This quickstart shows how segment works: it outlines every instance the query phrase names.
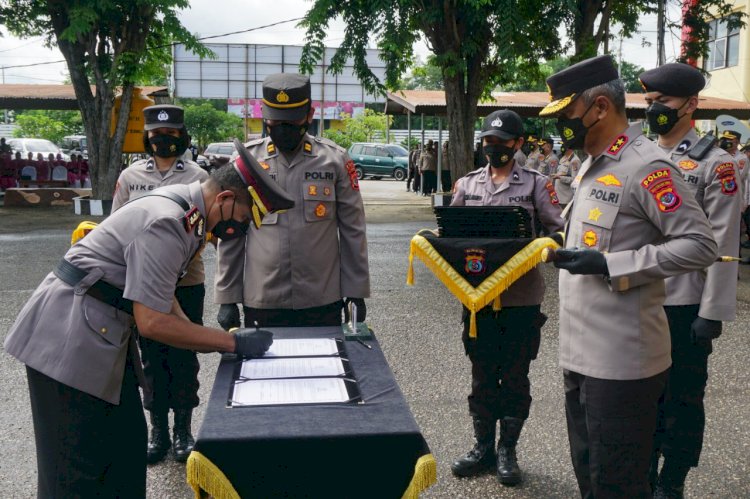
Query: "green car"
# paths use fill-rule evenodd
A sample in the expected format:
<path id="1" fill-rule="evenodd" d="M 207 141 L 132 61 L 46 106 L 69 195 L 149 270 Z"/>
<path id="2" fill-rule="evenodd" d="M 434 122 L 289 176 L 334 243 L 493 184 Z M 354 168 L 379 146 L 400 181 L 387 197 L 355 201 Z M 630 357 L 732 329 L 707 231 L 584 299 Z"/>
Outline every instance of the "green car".
<path id="1" fill-rule="evenodd" d="M 348 151 L 350 158 L 354 161 L 358 179 L 362 179 L 367 176 L 378 177 L 390 176 L 400 181 L 406 179 L 408 168 L 408 151 L 399 145 L 391 144 L 365 143 L 355 143 L 350 146 Z"/>

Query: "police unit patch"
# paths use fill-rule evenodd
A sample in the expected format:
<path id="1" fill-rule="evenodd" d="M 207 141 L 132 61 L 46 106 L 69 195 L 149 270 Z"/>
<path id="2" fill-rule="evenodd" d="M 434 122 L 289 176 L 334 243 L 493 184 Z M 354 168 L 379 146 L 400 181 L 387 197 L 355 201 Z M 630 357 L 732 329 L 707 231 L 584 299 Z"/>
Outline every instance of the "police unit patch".
<path id="1" fill-rule="evenodd" d="M 628 141 L 628 137 L 625 135 L 621 135 L 611 144 L 607 151 L 608 154 L 615 155 L 619 152 Z"/>
<path id="2" fill-rule="evenodd" d="M 545 187 L 548 192 L 550 199 L 551 203 L 555 205 L 559 204 L 559 200 L 553 185 L 552 182 L 547 182 L 545 186 Z"/>
<path id="3" fill-rule="evenodd" d="M 583 244 L 589 247 L 593 247 L 597 245 L 598 241 L 598 236 L 596 232 L 592 230 L 587 230 L 589 231 L 584 232 L 582 239 Z"/>
<path id="4" fill-rule="evenodd" d="M 663 168 L 649 173 L 641 182 L 642 187 L 649 191 L 657 202 L 659 210 L 663 212 L 672 212 L 678 209 L 681 204 L 681 199 L 679 195 L 675 190 L 671 177 L 671 172 L 670 168 Z"/>
<path id="5" fill-rule="evenodd" d="M 698 163 L 692 160 L 682 160 L 678 162 L 678 166 L 683 170 L 693 170 L 698 167 Z"/>
<path id="6" fill-rule="evenodd" d="M 326 215 L 327 210 L 324 204 L 321 202 L 316 206 L 315 211 L 315 215 L 320 218 L 321 218 Z"/>
<path id="7" fill-rule="evenodd" d="M 734 195 L 738 190 L 738 186 L 736 181 L 734 163 L 730 162 L 725 162 L 716 167 L 715 172 L 721 185 L 722 193 L 729 195 Z"/>
<path id="8" fill-rule="evenodd" d="M 480 274 L 484 273 L 486 269 L 485 258 L 486 251 L 482 249 L 472 248 L 464 250 L 465 256 L 465 272 L 469 274 Z"/>
<path id="9" fill-rule="evenodd" d="M 356 167 L 353 161 L 349 160 L 346 164 L 346 167 L 350 180 L 351 187 L 355 190 L 359 191 L 359 187 L 356 169 Z"/>
<path id="10" fill-rule="evenodd" d="M 607 186 L 614 186 L 621 187 L 622 185 L 621 181 L 617 177 L 612 174 L 607 174 L 603 176 L 596 179 L 595 181 L 603 184 Z"/>

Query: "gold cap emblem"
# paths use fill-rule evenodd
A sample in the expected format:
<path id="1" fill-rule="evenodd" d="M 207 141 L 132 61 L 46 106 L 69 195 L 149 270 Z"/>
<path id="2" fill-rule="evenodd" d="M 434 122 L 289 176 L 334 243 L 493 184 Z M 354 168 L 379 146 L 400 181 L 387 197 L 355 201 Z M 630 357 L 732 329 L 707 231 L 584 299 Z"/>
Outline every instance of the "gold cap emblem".
<path id="1" fill-rule="evenodd" d="M 289 101 L 289 96 L 282 90 L 277 94 L 276 98 L 277 102 L 281 103 L 285 103 Z"/>

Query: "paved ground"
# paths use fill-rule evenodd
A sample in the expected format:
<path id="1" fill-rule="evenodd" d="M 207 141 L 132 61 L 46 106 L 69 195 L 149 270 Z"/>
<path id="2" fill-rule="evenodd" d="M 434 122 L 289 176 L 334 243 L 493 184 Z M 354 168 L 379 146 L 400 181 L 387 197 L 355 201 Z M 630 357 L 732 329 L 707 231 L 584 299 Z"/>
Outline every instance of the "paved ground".
<path id="1" fill-rule="evenodd" d="M 420 262 L 415 265 L 415 286 L 405 286 L 409 238 L 421 228 L 434 226 L 428 200 L 405 192 L 405 183 L 385 180 L 361 182 L 366 203 L 373 298 L 368 300 L 368 322 L 377 333 L 391 367 L 438 462 L 438 482 L 423 497 L 442 498 L 575 498 L 577 491 L 568 455 L 563 409 L 561 374 L 557 364 L 557 274 L 552 268 L 544 268 L 549 290 L 542 310 L 551 318 L 545 327 L 539 357 L 531 366 L 533 405 L 519 448 L 525 483 L 512 489 L 500 486 L 491 475 L 473 479 L 455 479 L 449 472 L 450 461 L 467 450 L 472 440 L 465 399 L 469 386 L 469 365 L 460 343 L 459 307 L 456 301 Z M 711 380 L 707 395 L 707 434 L 700 468 L 689 475 L 686 498 L 750 498 L 750 410 L 748 382 L 750 307 L 750 269 L 743 268 L 739 285 L 739 320 L 727 325 L 711 359 Z M 80 218 L 70 214 L 70 209 L 40 210 L 0 210 L 0 342 L 4 338 L 21 306 L 37 284 L 68 247 L 70 231 Z M 12 498 L 35 498 L 35 464 L 33 435 L 23 367 L 5 353 L 0 353 L 0 448 L 0 496 Z M 184 467 L 170 460 L 148 469 L 149 498 L 191 498 L 184 476 Z M 219 355 L 201 354 L 201 399 L 207 400 Z M 218 308 L 212 304 L 212 291 L 209 285 L 205 318 L 211 326 Z M 206 253 L 207 282 L 212 282 L 215 265 L 215 252 Z M 197 409 L 193 427 L 197 431 L 203 418 L 203 406 Z"/>

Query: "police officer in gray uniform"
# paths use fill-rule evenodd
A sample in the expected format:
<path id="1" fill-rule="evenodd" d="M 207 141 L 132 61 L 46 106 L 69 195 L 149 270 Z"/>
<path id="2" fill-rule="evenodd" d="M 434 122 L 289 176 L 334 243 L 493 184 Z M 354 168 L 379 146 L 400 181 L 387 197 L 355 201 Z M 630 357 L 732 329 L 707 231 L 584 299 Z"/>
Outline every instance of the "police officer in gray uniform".
<path id="1" fill-rule="evenodd" d="M 207 229 L 221 239 L 243 232 L 252 206 L 248 188 L 263 170 L 249 171 L 245 163 L 233 163 L 218 170 L 206 182 L 163 187 L 120 208 L 74 246 L 43 281 L 20 312 L 4 343 L 5 351 L 26 364 L 37 448 L 38 497 L 96 497 L 145 498 L 146 478 L 146 426 L 137 384 L 148 390 L 142 373 L 135 334 L 173 346 L 204 352 L 219 351 L 254 357 L 263 355 L 272 342 L 270 332 L 244 329 L 233 334 L 192 323 L 174 300 L 175 284 L 204 243 Z"/>
<path id="2" fill-rule="evenodd" d="M 556 172 L 559 163 L 559 159 L 553 151 L 553 140 L 549 137 L 545 137 L 538 140 L 540 152 L 538 156 L 537 170 L 544 175 L 549 176 Z"/>
<path id="3" fill-rule="evenodd" d="M 192 449 L 194 441 L 191 431 L 192 411 L 198 404 L 198 381 L 199 363 L 195 351 L 173 348 L 145 337 L 139 337 L 145 376 L 151 388 L 144 396 L 144 407 L 150 412 L 151 432 L 148 446 L 147 461 L 152 464 L 161 461 L 170 448 L 169 423 L 168 414 L 171 407 L 174 414 L 173 454 L 177 461 L 185 462 Z M 116 184 L 112 207 L 113 212 L 130 200 L 138 198 L 149 193 L 160 186 L 190 183 L 207 179 L 209 175 L 194 162 L 181 159 L 191 140 L 184 125 L 184 112 L 181 107 L 170 105 L 156 105 L 144 108 L 144 148 L 151 157 L 134 163 L 122 172 Z M 181 308 L 192 322 L 202 325 L 205 291 L 204 281 L 205 277 L 202 259 L 198 254 L 190 263 L 187 274 L 177 284 L 175 295 Z"/>
<path id="4" fill-rule="evenodd" d="M 568 149 L 563 147 L 565 150 L 563 155 L 560 159 L 556 171 L 549 176 L 554 182 L 554 187 L 560 201 L 561 207 L 567 206 L 571 201 L 573 197 L 573 191 L 572 184 L 578 174 L 581 164 L 580 160 L 572 149 Z"/>
<path id="5" fill-rule="evenodd" d="M 573 200 L 564 213 L 566 224 L 565 250 L 558 250 L 555 265 L 560 268 L 560 365 L 563 369 L 568 430 L 572 461 L 582 497 L 642 498 L 651 496 L 648 473 L 659 399 L 665 388 L 671 362 L 668 322 L 664 310 L 664 278 L 710 266 L 717 256 L 717 247 L 708 221 L 673 163 L 666 159 L 658 147 L 642 135 L 640 123 L 629 127 L 625 113 L 625 91 L 611 56 L 606 55 L 582 61 L 546 79 L 553 101 L 540 112 L 542 116 L 558 115 L 557 127 L 566 147 L 583 149 L 589 156 L 582 166 Z"/>
<path id="6" fill-rule="evenodd" d="M 522 481 L 515 449 L 524 423 L 528 416 L 531 402 L 529 374 L 530 363 L 537 355 L 540 342 L 540 329 L 546 318 L 541 314 L 540 307 L 544 294 L 544 281 L 540 271 L 535 267 L 499 296 L 503 307 L 499 312 L 494 312 L 491 305 L 480 310 L 476 315 L 477 338 L 469 338 L 469 317 L 465 310 L 463 342 L 472 364 L 472 391 L 468 398 L 476 443 L 469 452 L 451 465 L 454 475 L 465 477 L 475 475 L 496 465 L 498 480 L 505 485 L 514 485 Z M 450 206 L 523 206 L 533 218 L 539 218 L 549 231 L 560 231 L 564 227 L 558 200 L 550 181 L 539 172 L 521 167 L 515 163 L 514 156 L 523 143 L 523 125 L 520 117 L 512 111 L 498 110 L 485 117 L 481 135 L 484 143 L 483 151 L 490 164 L 472 172 L 457 181 Z M 495 454 L 496 423 L 500 421 L 500 436 Z"/>
<path id="7" fill-rule="evenodd" d="M 664 462 L 653 497 L 668 498 L 682 497 L 685 479 L 690 468 L 697 466 L 702 446 L 705 421 L 703 400 L 708 377 L 708 358 L 712 350 L 712 341 L 721 334 L 722 322 L 735 320 L 737 263 L 715 263 L 706 269 L 666 278 L 665 310 L 670 327 L 672 363 L 667 392 L 660 407 L 652 468 L 653 482 L 658 466 L 659 453 L 664 454 Z M 699 104 L 698 94 L 705 86 L 704 75 L 693 66 L 673 62 L 645 72 L 639 76 L 649 106 L 646 113 L 651 131 L 658 135 L 657 144 L 678 167 L 687 186 L 707 216 L 721 255 L 738 256 L 741 199 L 737 167 L 729 154 L 715 145 L 713 137 L 700 140 L 692 125 L 692 116 Z"/>
<path id="8" fill-rule="evenodd" d="M 356 304 L 360 321 L 367 317 L 364 298 L 369 297 L 370 287 L 364 209 L 354 164 L 344 149 L 327 139 L 313 137 L 306 133 L 313 117 L 309 79 L 303 75 L 282 73 L 268 76 L 263 83 L 263 116 L 267 137 L 245 144 L 249 153 L 258 159 L 276 181 L 296 202 L 294 209 L 265 218 L 261 230 L 251 229 L 246 238 L 219 242 L 216 278 L 216 299 L 221 305 L 217 321 L 226 329 L 240 323 L 238 303 L 244 304 L 245 323 L 270 326 L 341 325 L 342 297 Z"/>

